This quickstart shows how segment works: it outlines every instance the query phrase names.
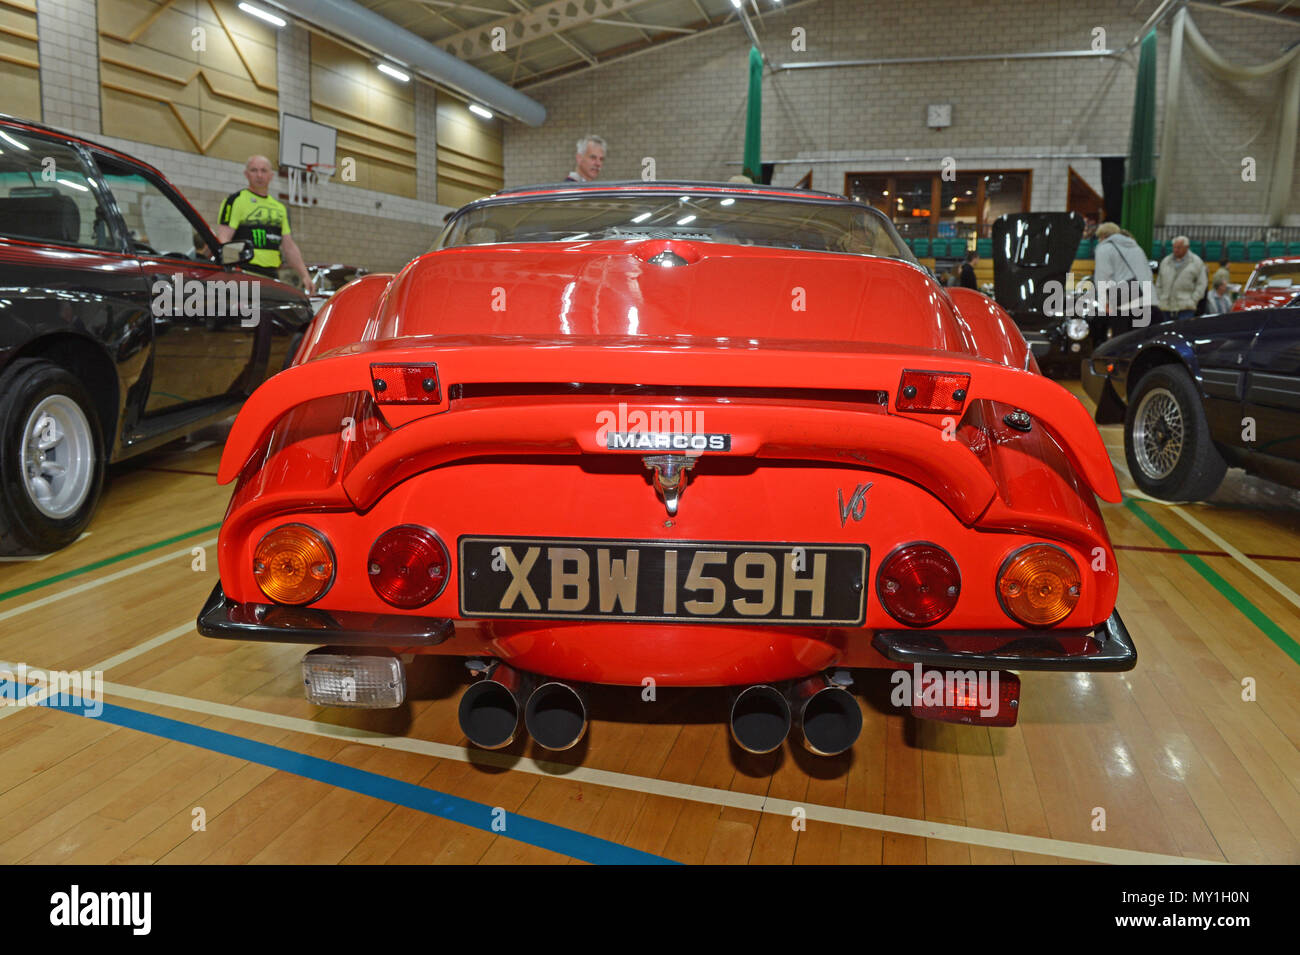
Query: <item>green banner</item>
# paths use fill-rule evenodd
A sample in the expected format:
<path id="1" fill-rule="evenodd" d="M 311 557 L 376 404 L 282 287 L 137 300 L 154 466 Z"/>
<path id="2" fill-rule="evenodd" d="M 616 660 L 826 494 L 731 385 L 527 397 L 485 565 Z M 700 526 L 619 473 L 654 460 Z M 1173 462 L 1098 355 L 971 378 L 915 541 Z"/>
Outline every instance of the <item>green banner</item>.
<path id="1" fill-rule="evenodd" d="M 743 173 L 755 183 L 762 183 L 761 144 L 762 82 L 763 62 L 762 57 L 757 48 L 751 47 L 749 54 L 749 80 L 743 164 Z"/>
<path id="2" fill-rule="evenodd" d="M 1155 143 L 1157 44 L 1156 32 L 1153 28 L 1142 41 L 1136 83 L 1129 151 L 1123 197 L 1121 224 L 1149 255 L 1152 247 L 1155 194 Z"/>

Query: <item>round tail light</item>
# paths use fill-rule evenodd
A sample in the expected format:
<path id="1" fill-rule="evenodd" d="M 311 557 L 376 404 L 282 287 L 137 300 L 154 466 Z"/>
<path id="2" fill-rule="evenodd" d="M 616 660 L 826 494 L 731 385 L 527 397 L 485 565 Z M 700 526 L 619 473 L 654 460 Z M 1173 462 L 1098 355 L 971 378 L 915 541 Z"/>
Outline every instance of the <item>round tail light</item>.
<path id="1" fill-rule="evenodd" d="M 1004 561 L 998 576 L 998 595 L 1006 614 L 1023 624 L 1038 627 L 1053 626 L 1068 617 L 1077 604 L 1081 593 L 1080 576 L 1077 566 L 1069 554 L 1057 546 L 1042 543 L 1027 545 L 1014 552 Z"/>
<path id="2" fill-rule="evenodd" d="M 960 573 L 955 560 L 941 547 L 928 543 L 911 543 L 895 549 L 880 566 L 877 578 L 877 593 L 882 605 L 893 618 L 906 625 L 919 627 L 932 625 L 947 616 L 955 606 L 960 592 Z"/>
<path id="3" fill-rule="evenodd" d="M 255 549 L 253 564 L 254 576 L 261 590 L 272 601 L 283 604 L 303 605 L 315 601 L 327 591 L 334 577 L 335 563 L 333 552 L 326 538 L 319 532 L 303 524 L 284 524 L 265 534 Z"/>
<path id="4" fill-rule="evenodd" d="M 404 609 L 414 609 L 428 603 L 440 595 L 446 584 L 449 573 L 449 556 L 443 544 L 433 532 L 417 525 L 408 524 L 392 528 L 377 538 L 370 551 L 368 561 L 369 580 L 376 593 L 389 604 Z"/>

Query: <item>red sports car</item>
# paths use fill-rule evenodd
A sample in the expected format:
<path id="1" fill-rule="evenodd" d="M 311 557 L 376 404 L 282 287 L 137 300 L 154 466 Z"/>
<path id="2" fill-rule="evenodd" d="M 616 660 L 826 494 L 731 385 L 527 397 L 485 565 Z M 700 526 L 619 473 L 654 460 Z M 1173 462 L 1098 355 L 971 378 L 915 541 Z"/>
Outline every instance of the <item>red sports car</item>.
<path id="1" fill-rule="evenodd" d="M 1262 260 L 1256 265 L 1241 294 L 1233 306 L 1233 311 L 1289 306 L 1300 293 L 1300 257 L 1280 257 Z"/>
<path id="2" fill-rule="evenodd" d="M 237 483 L 220 536 L 220 581 L 198 618 L 207 637 L 323 644 L 303 659 L 308 698 L 321 705 L 399 706 L 411 653 L 460 655 L 481 675 L 460 701 L 461 728 L 475 746 L 502 747 L 526 730 L 544 748 L 565 749 L 581 739 L 588 715 L 584 685 L 730 688 L 732 736 L 751 753 L 775 750 L 796 725 L 810 751 L 831 756 L 852 746 L 863 718 L 847 687 L 852 667 L 893 669 L 894 703 L 924 717 L 1002 725 L 1015 722 L 1020 670 L 1120 670 L 1132 667 L 1136 652 L 1115 609 L 1118 569 L 1095 496 L 1119 501 L 1118 483 L 1091 417 L 1077 398 L 1041 375 L 1013 321 L 983 294 L 939 286 L 878 211 L 838 196 L 768 187 L 691 183 L 608 183 L 511 189 L 459 209 L 430 252 L 395 274 L 369 274 L 337 293 L 316 317 L 293 366 L 261 386 L 239 414 L 225 449 L 218 480 Z"/>

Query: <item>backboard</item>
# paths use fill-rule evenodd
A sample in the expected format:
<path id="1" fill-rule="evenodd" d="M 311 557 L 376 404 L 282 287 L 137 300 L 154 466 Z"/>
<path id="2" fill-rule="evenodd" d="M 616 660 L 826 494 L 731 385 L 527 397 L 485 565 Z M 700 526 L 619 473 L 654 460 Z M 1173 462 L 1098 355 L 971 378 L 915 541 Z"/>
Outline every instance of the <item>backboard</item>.
<path id="1" fill-rule="evenodd" d="M 310 164 L 335 165 L 337 130 L 333 127 L 290 114 L 284 113 L 281 117 L 279 164 L 284 167 L 304 169 Z"/>

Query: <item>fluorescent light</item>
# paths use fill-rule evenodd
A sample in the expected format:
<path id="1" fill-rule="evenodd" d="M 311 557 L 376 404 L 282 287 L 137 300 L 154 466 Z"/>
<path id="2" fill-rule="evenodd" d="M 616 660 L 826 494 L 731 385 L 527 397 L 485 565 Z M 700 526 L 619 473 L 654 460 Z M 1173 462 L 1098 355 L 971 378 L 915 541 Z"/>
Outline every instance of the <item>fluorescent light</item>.
<path id="1" fill-rule="evenodd" d="M 88 188 L 85 186 L 60 177 L 56 181 L 64 185 L 79 191 L 88 192 Z"/>
<path id="2" fill-rule="evenodd" d="M 286 26 L 286 21 L 280 17 L 273 14 L 268 11 L 255 6 L 246 2 L 240 2 L 238 5 L 239 9 L 250 15 L 254 16 L 279 28 Z"/>
<path id="3" fill-rule="evenodd" d="M 696 220 L 696 215 L 692 214 L 684 217 L 678 220 L 676 224 L 679 226 L 687 225 Z"/>
<path id="4" fill-rule="evenodd" d="M 485 119 L 491 120 L 494 115 L 491 111 L 477 104 L 470 104 L 468 108 L 473 113 Z"/>
<path id="5" fill-rule="evenodd" d="M 734 8 L 740 9 L 742 5 L 742 0 L 730 0 Z"/>
<path id="6" fill-rule="evenodd" d="M 410 76 L 404 72 L 384 62 L 379 62 L 376 67 L 382 72 L 389 76 L 402 82 L 409 82 Z"/>
<path id="7" fill-rule="evenodd" d="M 720 205 L 725 206 L 733 205 L 735 201 L 734 198 L 727 198 L 720 201 Z"/>
<path id="8" fill-rule="evenodd" d="M 639 223 L 643 222 L 652 216 L 652 212 L 645 212 L 640 214 L 632 219 L 631 222 L 635 223 Z"/>
<path id="9" fill-rule="evenodd" d="M 25 144 L 15 139 L 0 129 L 0 137 L 14 146 L 25 151 L 29 150 L 29 147 Z"/>

